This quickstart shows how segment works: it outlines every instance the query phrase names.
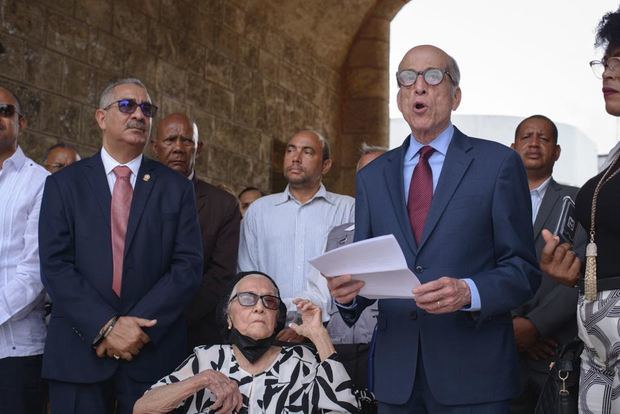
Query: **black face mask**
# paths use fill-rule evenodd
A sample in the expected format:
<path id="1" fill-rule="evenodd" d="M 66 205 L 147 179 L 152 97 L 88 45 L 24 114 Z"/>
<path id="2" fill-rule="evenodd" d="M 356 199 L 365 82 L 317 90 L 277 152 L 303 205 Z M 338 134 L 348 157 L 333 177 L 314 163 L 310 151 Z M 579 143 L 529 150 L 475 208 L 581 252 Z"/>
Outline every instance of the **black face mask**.
<path id="1" fill-rule="evenodd" d="M 242 334 L 234 328 L 230 331 L 230 337 L 229 337 L 231 344 L 236 345 L 239 350 L 250 363 L 254 363 L 263 355 L 264 355 L 274 342 L 276 335 L 275 333 L 269 337 L 257 340 Z"/>

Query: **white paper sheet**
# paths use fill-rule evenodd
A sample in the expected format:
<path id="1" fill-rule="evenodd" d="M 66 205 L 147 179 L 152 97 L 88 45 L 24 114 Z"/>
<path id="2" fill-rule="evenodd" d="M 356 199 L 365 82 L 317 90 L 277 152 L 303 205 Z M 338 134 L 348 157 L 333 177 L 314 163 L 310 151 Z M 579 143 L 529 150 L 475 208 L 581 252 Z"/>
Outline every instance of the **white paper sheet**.
<path id="1" fill-rule="evenodd" d="M 369 298 L 412 298 L 411 290 L 421 283 L 412 271 L 408 269 L 404 255 L 394 236 L 390 234 L 353 243 L 333 250 L 309 260 L 310 264 L 316 268 L 327 277 L 331 277 L 350 273 L 354 279 L 362 280 L 366 283 L 359 295 Z"/>

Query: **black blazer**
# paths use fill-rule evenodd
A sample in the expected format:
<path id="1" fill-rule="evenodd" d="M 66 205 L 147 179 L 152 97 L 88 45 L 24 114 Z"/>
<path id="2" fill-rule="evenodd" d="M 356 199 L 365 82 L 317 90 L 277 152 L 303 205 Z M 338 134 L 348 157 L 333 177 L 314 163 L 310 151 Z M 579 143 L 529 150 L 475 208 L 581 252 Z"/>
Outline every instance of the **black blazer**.
<path id="1" fill-rule="evenodd" d="M 216 307 L 220 304 L 222 295 L 227 286 L 229 281 L 236 273 L 239 238 L 241 215 L 236 197 L 204 181 L 194 178 L 193 182 L 196 198 L 196 204 L 201 231 L 203 246 L 203 255 L 202 282 L 186 312 L 188 323 L 188 343 L 190 350 L 194 347 L 205 344 L 220 344 L 223 340 L 220 329 L 216 322 Z"/>
<path id="2" fill-rule="evenodd" d="M 170 372 L 185 357 L 186 329 L 182 313 L 199 283 L 202 263 L 200 234 L 196 214 L 193 188 L 188 180 L 157 162 L 144 157 L 136 180 L 126 236 L 121 298 L 112 291 L 112 255 L 110 229 L 110 214 L 111 196 L 100 152 L 47 177 L 40 214 L 39 237 L 42 280 L 54 304 L 43 359 L 43 377 L 59 381 L 82 383 L 100 382 L 112 377 L 121 364 L 131 377 L 138 381 L 153 382 Z M 118 361 L 111 358 L 98 358 L 92 347 L 92 342 L 102 326 L 111 318 L 118 315 L 157 319 L 157 325 L 145 330 L 151 340 L 131 362 Z"/>

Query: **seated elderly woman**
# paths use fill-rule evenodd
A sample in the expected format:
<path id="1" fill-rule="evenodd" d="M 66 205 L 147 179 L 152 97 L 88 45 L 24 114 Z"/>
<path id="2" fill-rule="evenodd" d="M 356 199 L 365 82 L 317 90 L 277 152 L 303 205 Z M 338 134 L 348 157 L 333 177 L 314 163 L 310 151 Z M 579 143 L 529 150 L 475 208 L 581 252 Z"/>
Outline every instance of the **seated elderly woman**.
<path id="1" fill-rule="evenodd" d="M 194 353 L 173 372 L 156 383 L 134 406 L 134 414 L 147 413 L 274 413 L 345 413 L 358 411 L 358 404 L 351 388 L 352 383 L 342 364 L 337 360 L 334 348 L 328 334 L 321 321 L 321 309 L 307 300 L 298 299 L 294 300 L 303 323 L 289 325 L 295 332 L 308 338 L 316 348 L 316 353 L 305 345 L 277 346 L 274 342 L 277 333 L 285 327 L 286 309 L 280 300 L 279 291 L 275 283 L 269 276 L 256 271 L 239 274 L 228 298 L 224 311 L 231 345 L 202 346 L 195 348 Z"/>

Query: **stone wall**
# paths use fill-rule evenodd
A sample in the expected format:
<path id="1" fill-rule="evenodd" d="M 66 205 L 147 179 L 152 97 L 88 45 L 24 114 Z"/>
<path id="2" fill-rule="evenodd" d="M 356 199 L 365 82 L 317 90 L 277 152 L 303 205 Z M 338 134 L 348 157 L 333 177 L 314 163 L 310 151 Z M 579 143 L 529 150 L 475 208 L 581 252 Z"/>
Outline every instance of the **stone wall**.
<path id="1" fill-rule="evenodd" d="M 404 0 L 132 0 L 0 0 L 0 40 L 7 52 L 0 56 L 0 84 L 14 90 L 22 101 L 30 127 L 19 142 L 31 157 L 40 162 L 46 148 L 60 140 L 75 144 L 84 157 L 93 154 L 100 146 L 100 134 L 94 119 L 95 106 L 100 92 L 109 80 L 132 75 L 144 81 L 162 116 L 177 110 L 195 117 L 206 146 L 197 163 L 198 174 L 215 183 L 227 184 L 236 191 L 249 184 L 267 191 L 280 191 L 278 151 L 296 129 L 311 127 L 324 131 L 334 145 L 335 167 L 326 180 L 334 191 L 352 192 L 351 156 L 367 132 L 372 136 L 371 143 L 387 143 L 387 84 L 381 76 L 368 76 L 353 67 L 354 56 L 368 52 L 387 61 L 384 43 L 378 46 L 382 51 L 377 55 L 371 52 L 378 44 L 359 45 L 361 29 L 370 22 L 370 32 L 383 31 L 381 42 L 385 43 L 391 17 L 381 17 L 380 28 L 376 28 L 377 9 L 399 10 Z M 354 91 L 368 82 L 374 83 L 367 94 L 384 93 L 385 109 L 372 103 L 366 111 Z M 366 114 L 378 111 L 370 120 L 382 125 L 369 131 L 352 128 L 351 113 Z M 353 44 L 367 51 L 349 52 Z"/>

